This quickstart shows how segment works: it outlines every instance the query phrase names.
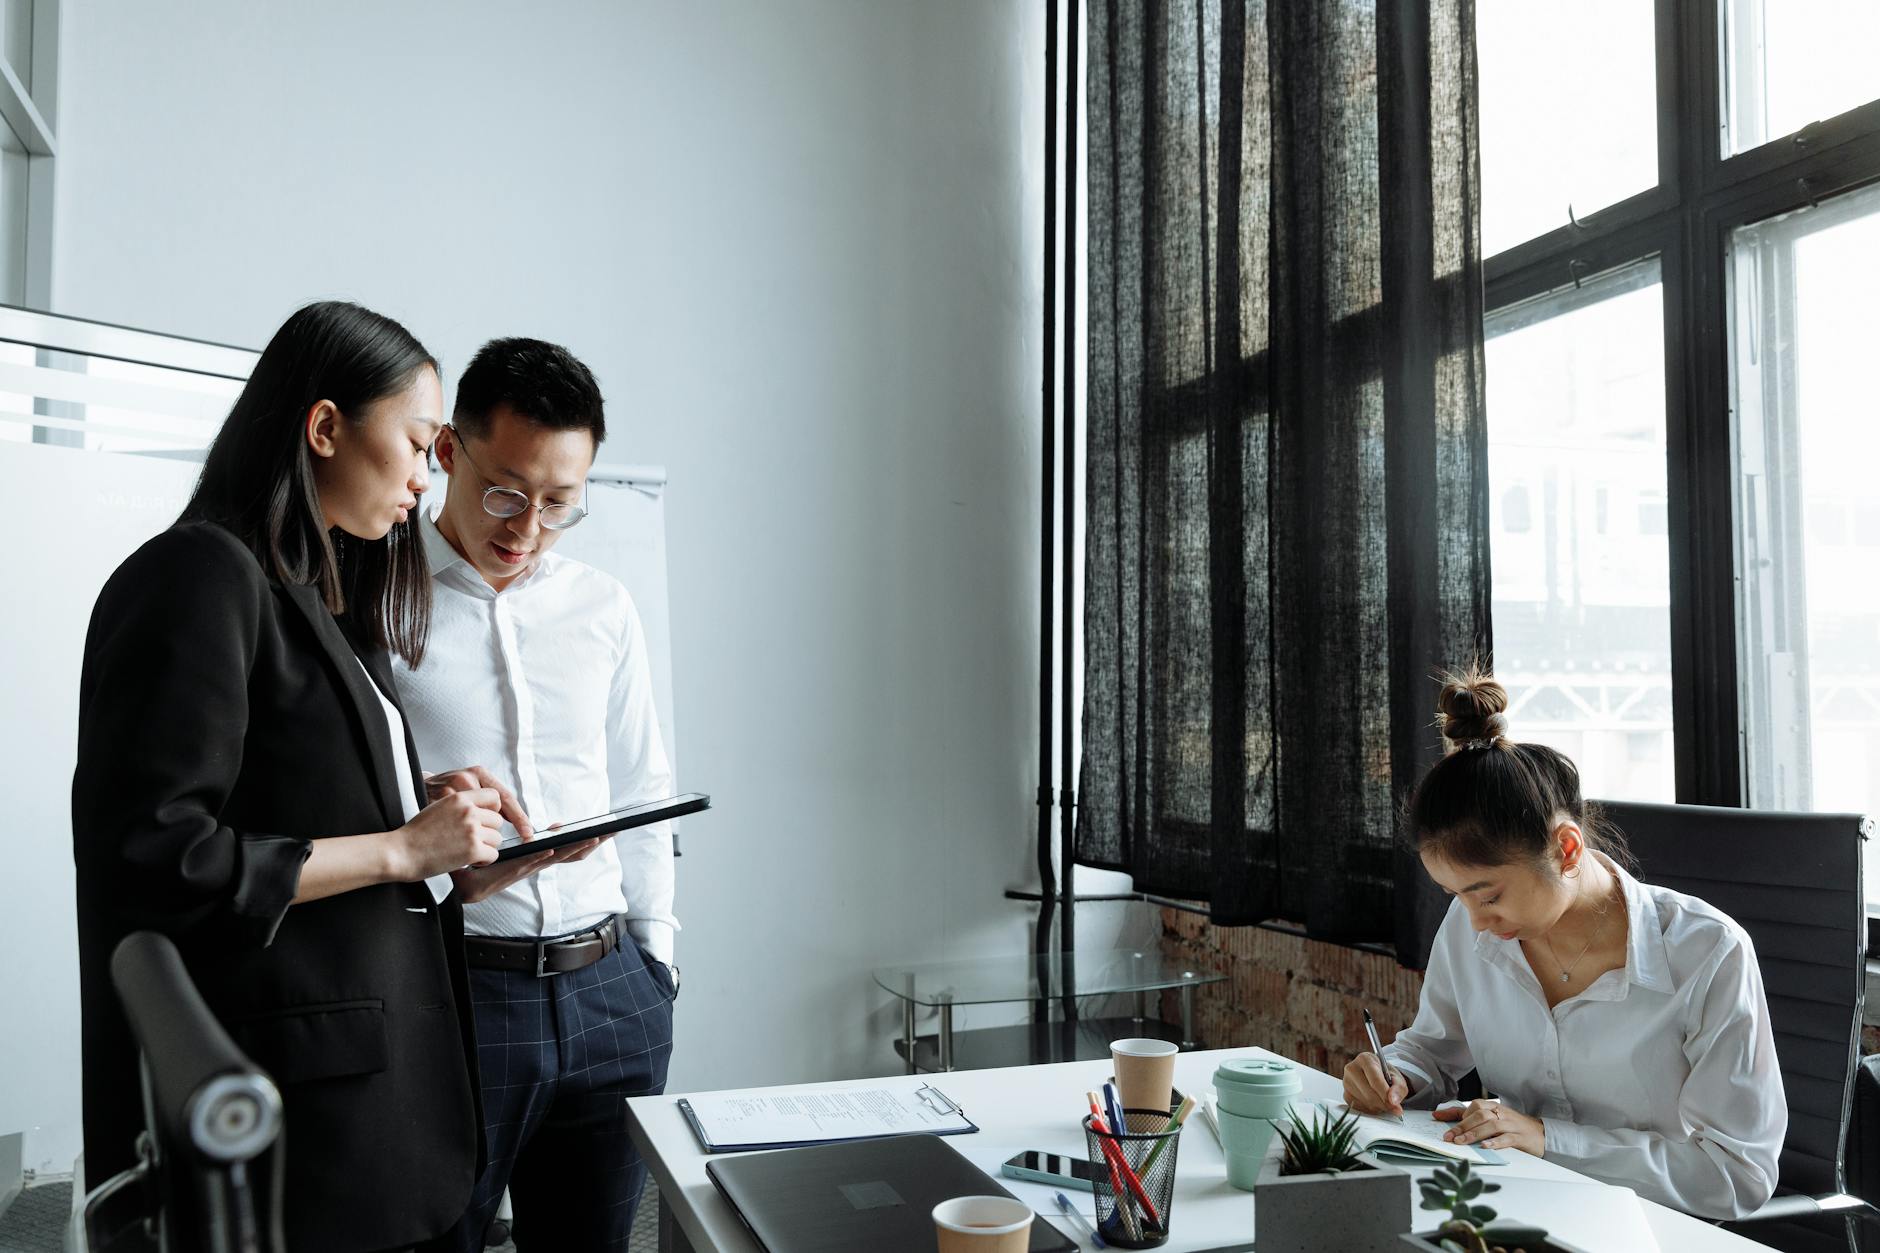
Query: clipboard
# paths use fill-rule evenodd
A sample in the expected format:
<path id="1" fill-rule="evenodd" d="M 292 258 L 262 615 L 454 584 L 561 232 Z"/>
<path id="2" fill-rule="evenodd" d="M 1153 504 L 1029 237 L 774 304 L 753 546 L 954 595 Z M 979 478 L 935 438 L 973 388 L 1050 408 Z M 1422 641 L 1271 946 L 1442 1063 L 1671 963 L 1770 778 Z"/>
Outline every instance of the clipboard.
<path id="1" fill-rule="evenodd" d="M 929 1083 L 908 1094 L 884 1087 L 860 1087 L 768 1097 L 727 1094 L 702 1099 L 696 1104 L 689 1098 L 677 1098 L 676 1104 L 706 1154 L 792 1148 L 919 1134 L 948 1136 L 979 1132 L 961 1107 Z"/>

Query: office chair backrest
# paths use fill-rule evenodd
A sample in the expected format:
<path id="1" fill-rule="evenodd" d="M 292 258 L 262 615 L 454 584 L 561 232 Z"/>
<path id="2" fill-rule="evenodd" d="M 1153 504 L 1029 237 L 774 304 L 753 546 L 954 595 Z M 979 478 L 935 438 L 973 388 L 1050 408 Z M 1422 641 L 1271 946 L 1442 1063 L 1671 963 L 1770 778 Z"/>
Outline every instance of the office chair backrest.
<path id="1" fill-rule="evenodd" d="M 153 1219 L 162 1250 L 208 1253 L 278 1253 L 284 1247 L 279 1208 L 281 1154 L 274 1149 L 283 1124 L 280 1096 L 268 1076 L 245 1057 L 204 1003 L 172 942 L 155 932 L 137 932 L 121 940 L 110 961 L 113 984 L 141 1054 L 147 1132 L 140 1142 L 141 1163 L 90 1192 L 79 1223 L 91 1253 L 151 1248 L 144 1219 Z"/>
<path id="2" fill-rule="evenodd" d="M 1858 1058 L 1865 979 L 1865 914 L 1861 864 L 1863 843 L 1872 821 L 1855 815 L 1789 813 L 1697 806 L 1600 801 L 1607 818 L 1627 835 L 1642 880 L 1701 898 L 1732 917 L 1752 938 L 1763 979 L 1789 1110 L 1788 1131 L 1780 1158 L 1780 1185 L 1786 1190 L 1822 1193 L 1842 1190 L 1844 1147 Z"/>

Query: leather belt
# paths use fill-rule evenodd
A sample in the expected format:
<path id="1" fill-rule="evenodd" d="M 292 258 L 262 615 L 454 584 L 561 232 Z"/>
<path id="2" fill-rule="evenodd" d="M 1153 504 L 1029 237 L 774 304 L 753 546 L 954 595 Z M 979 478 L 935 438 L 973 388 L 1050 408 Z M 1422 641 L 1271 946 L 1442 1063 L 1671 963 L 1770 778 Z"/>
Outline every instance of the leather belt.
<path id="1" fill-rule="evenodd" d="M 594 929 L 556 940 L 526 939 L 468 936 L 464 940 L 467 965 L 475 968 L 517 971 L 538 977 L 580 970 L 602 959 L 620 946 L 622 927 L 617 915 Z"/>

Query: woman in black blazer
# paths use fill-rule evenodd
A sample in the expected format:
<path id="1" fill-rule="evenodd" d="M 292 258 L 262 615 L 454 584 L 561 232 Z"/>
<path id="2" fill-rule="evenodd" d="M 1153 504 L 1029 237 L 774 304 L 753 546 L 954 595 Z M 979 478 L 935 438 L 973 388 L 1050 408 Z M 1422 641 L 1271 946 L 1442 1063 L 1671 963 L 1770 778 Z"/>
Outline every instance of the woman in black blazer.
<path id="1" fill-rule="evenodd" d="M 82 985 L 86 1175 L 97 1182 L 130 1165 L 142 1117 L 137 1057 L 109 980 L 109 956 L 125 933 L 149 927 L 173 937 L 211 1008 L 284 1093 L 285 1218 L 290 1249 L 324 1252 L 409 1247 L 449 1228 L 464 1211 L 482 1156 L 474 1051 L 461 946 L 461 913 L 445 873 L 492 862 L 502 816 L 522 820 L 508 795 L 461 771 L 432 803 L 397 708 L 387 649 L 418 660 L 428 620 L 430 578 L 412 522 L 443 405 L 436 362 L 400 324 L 353 305 L 323 302 L 298 311 L 271 340 L 209 453 L 195 493 L 179 522 L 124 561 L 97 598 L 85 649 L 73 807 Z"/>

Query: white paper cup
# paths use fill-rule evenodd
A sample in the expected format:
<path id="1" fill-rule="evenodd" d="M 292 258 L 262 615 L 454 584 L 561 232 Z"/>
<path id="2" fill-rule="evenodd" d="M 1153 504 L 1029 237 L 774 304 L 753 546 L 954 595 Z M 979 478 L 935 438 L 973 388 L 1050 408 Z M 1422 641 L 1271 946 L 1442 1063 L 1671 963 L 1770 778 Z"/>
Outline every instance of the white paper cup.
<path id="1" fill-rule="evenodd" d="M 1133 1038 L 1113 1041 L 1110 1046 L 1119 1100 L 1124 1109 L 1165 1111 L 1170 1108 L 1175 1059 L 1179 1048 L 1172 1042 L 1158 1039 Z"/>
<path id="2" fill-rule="evenodd" d="M 940 1253 L 1024 1253 L 1029 1247 L 1033 1211 L 1025 1204 L 1004 1196 L 966 1196 L 941 1202 L 932 1211 Z"/>

